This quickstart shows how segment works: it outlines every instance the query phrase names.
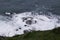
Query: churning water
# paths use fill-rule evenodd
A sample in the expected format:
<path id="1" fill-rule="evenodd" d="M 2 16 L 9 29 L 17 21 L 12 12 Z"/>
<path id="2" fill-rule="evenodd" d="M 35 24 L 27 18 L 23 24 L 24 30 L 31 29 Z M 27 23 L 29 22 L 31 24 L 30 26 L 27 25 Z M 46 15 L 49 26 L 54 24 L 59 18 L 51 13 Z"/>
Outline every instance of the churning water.
<path id="1" fill-rule="evenodd" d="M 60 27 L 60 14 L 59 16 L 60 12 L 59 9 L 60 11 L 60 5 L 59 7 L 60 1 L 58 0 L 48 0 L 50 1 L 46 0 L 48 1 L 38 0 L 25 0 L 27 1 L 19 0 L 11 0 L 7 1 L 9 0 L 3 1 L 5 0 L 0 0 L 0 15 L 1 13 L 0 18 L 0 36 L 12 37 L 12 36 L 24 34 L 24 32 L 31 32 L 32 30 L 39 31 L 44 31 L 51 30 L 55 28 Z M 3 14 L 3 15 L 2 16 L 2 14 Z"/>

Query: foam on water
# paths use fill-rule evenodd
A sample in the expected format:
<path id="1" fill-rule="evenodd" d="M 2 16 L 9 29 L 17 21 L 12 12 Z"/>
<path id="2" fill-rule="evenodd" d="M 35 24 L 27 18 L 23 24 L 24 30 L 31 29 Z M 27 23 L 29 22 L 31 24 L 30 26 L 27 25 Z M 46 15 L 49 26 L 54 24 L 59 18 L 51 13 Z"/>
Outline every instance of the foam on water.
<path id="1" fill-rule="evenodd" d="M 27 31 L 35 30 L 36 31 L 40 30 L 41 31 L 51 30 L 55 28 L 60 26 L 59 20 L 60 22 L 59 18 L 60 20 L 60 16 L 56 15 L 53 15 L 53 14 L 49 16 L 50 15 L 39 15 L 38 13 L 34 14 L 31 13 L 33 12 L 23 12 L 25 13 L 21 13 L 12 15 L 12 18 L 3 16 L 0 15 L 0 36 L 2 36 L 11 37 L 15 35 L 19 35 L 24 34 L 25 29 Z M 11 13 L 5 13 L 9 15 Z M 3 19 L 4 19 L 4 20 L 3 21 Z"/>

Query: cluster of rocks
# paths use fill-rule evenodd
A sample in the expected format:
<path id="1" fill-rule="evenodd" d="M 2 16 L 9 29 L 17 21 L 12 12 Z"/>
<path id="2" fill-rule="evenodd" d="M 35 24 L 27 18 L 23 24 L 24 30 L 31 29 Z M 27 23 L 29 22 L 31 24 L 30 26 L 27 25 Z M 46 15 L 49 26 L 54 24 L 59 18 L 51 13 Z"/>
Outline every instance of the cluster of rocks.
<path id="1" fill-rule="evenodd" d="M 23 26 L 25 27 L 29 27 L 28 26 L 33 24 L 33 22 L 36 23 L 38 22 L 35 20 L 33 20 L 33 17 L 23 17 L 22 20 L 23 18 L 23 22 L 27 23 Z M 28 33 L 30 31 L 28 30 L 24 30 L 24 33 Z M 15 30 L 17 31 L 22 30 L 20 29 L 22 28 L 18 28 L 18 29 Z"/>
<path id="2" fill-rule="evenodd" d="M 32 19 L 34 18 L 32 17 L 23 17 L 22 19 L 24 20 L 22 21 L 29 25 L 32 25 L 33 24 L 33 20 L 35 24 L 37 21 Z M 25 26 L 26 26 L 26 25 L 25 24 Z"/>

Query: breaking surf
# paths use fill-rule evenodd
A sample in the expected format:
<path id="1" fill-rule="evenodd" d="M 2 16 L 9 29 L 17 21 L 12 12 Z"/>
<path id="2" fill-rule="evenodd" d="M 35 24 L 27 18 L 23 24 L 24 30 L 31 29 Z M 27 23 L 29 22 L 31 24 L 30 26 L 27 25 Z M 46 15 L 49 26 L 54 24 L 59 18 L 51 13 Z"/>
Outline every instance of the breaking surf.
<path id="1" fill-rule="evenodd" d="M 52 14 L 51 12 L 48 12 L 49 14 L 50 15 L 42 14 L 42 12 L 37 13 L 39 12 L 24 12 L 22 13 L 17 13 L 19 14 L 13 13 L 11 16 L 7 17 L 9 16 L 4 16 L 0 15 L 0 36 L 12 37 L 12 36 L 24 34 L 24 30 L 25 31 L 31 32 L 32 30 L 39 31 L 43 31 L 52 30 L 52 29 L 60 27 L 60 16 Z M 10 15 L 10 13 L 6 12 L 6 15 Z"/>

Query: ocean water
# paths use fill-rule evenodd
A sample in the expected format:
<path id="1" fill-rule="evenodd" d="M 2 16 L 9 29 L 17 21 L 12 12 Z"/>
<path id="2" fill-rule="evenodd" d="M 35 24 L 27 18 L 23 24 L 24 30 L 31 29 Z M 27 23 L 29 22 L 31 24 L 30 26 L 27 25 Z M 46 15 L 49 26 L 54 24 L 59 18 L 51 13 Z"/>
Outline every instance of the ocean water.
<path id="1" fill-rule="evenodd" d="M 21 12 L 19 13 L 29 11 L 33 11 L 37 9 L 41 9 L 39 8 L 43 6 L 54 9 L 52 10 L 48 10 L 54 12 L 54 14 L 60 14 L 59 9 L 60 11 L 60 0 L 45 0 L 47 1 L 43 0 L 0 0 L 0 14 L 4 14 L 6 12 L 14 12 L 18 13 Z"/>
<path id="2" fill-rule="evenodd" d="M 12 37 L 12 36 L 24 34 L 24 32 L 27 32 L 25 31 L 30 32 L 33 30 L 38 31 L 43 31 L 52 30 L 52 29 L 60 27 L 60 7 L 59 3 L 60 5 L 60 0 L 45 0 L 47 1 L 43 0 L 0 0 L 0 36 Z"/>

